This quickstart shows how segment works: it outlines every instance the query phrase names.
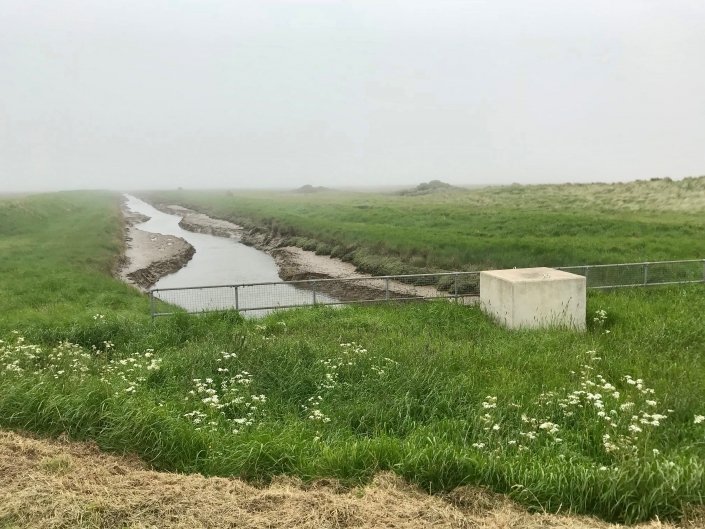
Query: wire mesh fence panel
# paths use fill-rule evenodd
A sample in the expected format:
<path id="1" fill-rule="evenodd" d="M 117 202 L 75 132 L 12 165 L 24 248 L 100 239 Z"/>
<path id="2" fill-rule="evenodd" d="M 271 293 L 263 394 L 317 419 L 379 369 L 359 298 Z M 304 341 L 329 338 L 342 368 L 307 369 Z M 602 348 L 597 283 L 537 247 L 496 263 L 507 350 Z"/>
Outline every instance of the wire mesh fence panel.
<path id="1" fill-rule="evenodd" d="M 661 262 L 646 263 L 644 271 L 646 280 L 646 284 L 662 284 L 677 283 L 700 282 L 705 281 L 705 260 L 701 261 Z"/>
<path id="2" fill-rule="evenodd" d="M 323 293 L 319 294 L 316 301 L 313 292 L 298 288 L 290 283 L 268 283 L 266 284 L 255 284 L 207 287 L 183 289 L 157 289 L 152 291 L 154 297 L 168 304 L 180 307 L 189 312 L 216 311 L 233 309 L 243 311 L 311 305 L 317 303 L 326 303 L 336 301 Z"/>
<path id="3" fill-rule="evenodd" d="M 643 269 L 641 264 L 626 264 L 619 266 L 588 266 L 576 268 L 563 268 L 562 270 L 582 275 L 586 277 L 586 284 L 587 288 L 599 288 L 631 286 L 643 285 Z"/>
<path id="4" fill-rule="evenodd" d="M 338 305 L 358 303 L 373 303 L 382 301 L 447 298 L 462 301 L 479 296 L 479 272 L 448 273 L 332 279 L 312 279 L 284 282 L 164 289 L 154 289 L 150 292 L 153 300 L 152 315 L 165 315 L 173 312 L 173 306 L 180 307 L 188 312 L 202 312 L 232 309 L 259 315 L 281 308 L 318 305 Z"/>
<path id="5" fill-rule="evenodd" d="M 642 286 L 697 282 L 705 282 L 705 260 L 684 260 L 682 261 L 669 261 L 615 264 L 605 265 L 590 265 L 571 267 L 560 267 L 561 270 L 585 276 L 587 288 L 599 289 Z"/>
<path id="6" fill-rule="evenodd" d="M 230 292 L 227 287 L 222 287 L 214 288 L 205 287 L 201 288 L 153 290 L 152 294 L 156 300 L 164 302 L 156 305 L 156 310 L 160 312 L 165 312 L 169 311 L 170 305 L 180 307 L 190 312 L 195 312 L 203 310 L 224 310 L 232 308 L 236 308 Z"/>

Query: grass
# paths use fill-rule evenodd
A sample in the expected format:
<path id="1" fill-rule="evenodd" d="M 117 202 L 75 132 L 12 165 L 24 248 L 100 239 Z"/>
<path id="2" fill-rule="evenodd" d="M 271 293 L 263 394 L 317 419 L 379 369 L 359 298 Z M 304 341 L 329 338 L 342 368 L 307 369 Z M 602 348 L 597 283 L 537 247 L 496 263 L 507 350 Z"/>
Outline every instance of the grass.
<path id="1" fill-rule="evenodd" d="M 233 312 L 192 317 L 183 314 L 151 322 L 144 297 L 107 276 L 119 247 L 120 228 L 117 195 L 69 193 L 0 201 L 3 253 L 0 261 L 3 283 L 0 358 L 0 426 L 96 442 L 105 450 L 136 453 L 156 468 L 213 475 L 234 475 L 263 483 L 282 473 L 308 480 L 332 476 L 350 484 L 365 482 L 380 471 L 392 471 L 434 493 L 463 485 L 483 485 L 507 494 L 534 509 L 595 514 L 607 520 L 632 522 L 652 518 L 678 518 L 689 505 L 702 505 L 705 486 L 705 423 L 695 423 L 705 412 L 700 396 L 704 394 L 705 290 L 702 285 L 589 294 L 589 330 L 582 334 L 564 330 L 511 332 L 497 327 L 475 308 L 445 302 L 287 311 L 259 320 L 245 320 Z M 48 467 L 63 471 L 61 463 L 47 462 Z M 608 411 L 612 423 L 599 415 Z"/>
<path id="2" fill-rule="evenodd" d="M 215 479 L 194 474 L 180 475 L 146 470 L 139 460 L 102 453 L 91 443 L 62 442 L 38 439 L 5 431 L 0 433 L 0 465 L 5 471 L 0 489 L 0 525 L 3 529 L 24 527 L 70 527 L 74 529 L 90 529 L 112 527 L 157 527 L 167 529 L 181 529 L 235 527 L 246 529 L 307 527 L 311 528 L 326 527 L 368 529 L 391 527 L 398 529 L 414 529 L 425 525 L 437 528 L 478 527 L 486 529 L 544 529 L 551 526 L 572 529 L 625 529 L 590 517 L 530 513 L 501 495 L 476 487 L 462 487 L 443 495 L 429 495 L 390 472 L 378 473 L 370 483 L 343 491 L 336 480 L 326 479 L 311 483 L 301 483 L 298 479 L 286 476 L 279 477 L 266 487 L 257 487 L 237 479 Z M 54 458 L 59 452 L 71 464 L 57 473 L 44 463 Z M 638 529 L 675 529 L 675 525 L 654 521 Z M 688 516 L 689 527 L 699 527 L 697 517 Z"/>
<path id="3" fill-rule="evenodd" d="M 700 235 L 705 228 L 705 176 L 676 182 L 665 179 L 624 184 L 557 185 L 492 187 L 472 190 L 453 190 L 420 196 L 383 195 L 370 193 L 324 192 L 308 195 L 280 192 L 164 191 L 148 194 L 152 200 L 185 205 L 262 231 L 286 244 L 291 244 L 349 261 L 365 272 L 376 274 L 414 273 L 424 271 L 591 264 L 701 258 L 705 253 L 705 241 Z"/>
<path id="4" fill-rule="evenodd" d="M 117 264 L 122 246 L 119 196 L 113 193 L 86 192 L 82 193 L 59 193 L 16 198 L 0 199 L 0 278 L 0 331 L 6 331 L 29 321 L 46 328 L 69 324 L 78 316 L 88 317 L 102 310 L 108 310 L 123 318 L 145 310 L 145 300 L 133 289 L 112 279 L 110 272 Z"/>

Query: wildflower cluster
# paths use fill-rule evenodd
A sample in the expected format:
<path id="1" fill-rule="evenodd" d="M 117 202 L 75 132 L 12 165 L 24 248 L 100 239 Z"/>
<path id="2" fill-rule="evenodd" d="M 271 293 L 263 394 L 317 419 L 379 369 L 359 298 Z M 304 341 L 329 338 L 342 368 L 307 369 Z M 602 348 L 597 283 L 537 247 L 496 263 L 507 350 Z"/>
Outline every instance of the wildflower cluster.
<path id="1" fill-rule="evenodd" d="M 487 396 L 481 405 L 485 412 L 480 419 L 483 425 L 482 428 L 486 432 L 487 442 L 475 442 L 472 446 L 477 449 L 482 449 L 486 447 L 488 442 L 495 441 L 497 439 L 491 439 L 492 436 L 501 429 L 499 422 L 495 422 L 493 415 L 493 410 L 497 408 L 497 396 Z"/>
<path id="2" fill-rule="evenodd" d="M 20 335 L 18 331 L 13 331 L 12 339 L 9 341 L 0 340 L 0 373 L 6 376 L 22 374 L 28 370 L 34 370 L 39 368 L 39 359 L 43 354 L 42 350 L 39 346 L 32 344 L 25 344 L 25 338 Z"/>
<path id="3" fill-rule="evenodd" d="M 593 318 L 593 322 L 595 326 L 603 329 L 603 334 L 610 334 L 610 329 L 604 329 L 607 321 L 607 312 L 603 309 L 597 309 Z"/>
<path id="4" fill-rule="evenodd" d="M 43 384 L 51 380 L 61 382 L 80 383 L 88 376 L 95 376 L 102 382 L 109 385 L 115 390 L 114 395 L 118 396 L 135 393 L 139 385 L 145 382 L 149 373 L 160 368 L 161 360 L 154 357 L 154 351 L 149 349 L 144 352 L 136 352 L 125 358 L 106 358 L 114 346 L 110 341 L 103 341 L 99 347 L 94 346 L 89 350 L 79 345 L 66 341 L 46 350 L 36 345 L 25 343 L 25 338 L 15 331 L 11 341 L 0 341 L 0 375 L 30 375 L 41 377 L 37 384 Z"/>
<path id="5" fill-rule="evenodd" d="M 593 322 L 599 325 L 603 325 L 606 322 L 607 318 L 607 312 L 603 309 L 599 309 L 595 311 L 595 315 L 593 318 Z"/>
<path id="6" fill-rule="evenodd" d="M 331 358 L 318 360 L 323 368 L 323 378 L 317 385 L 316 395 L 309 397 L 307 402 L 301 406 L 308 419 L 317 422 L 327 423 L 332 420 L 322 412 L 321 407 L 324 402 L 324 396 L 341 384 L 340 379 L 341 372 L 352 369 L 359 364 L 361 360 L 369 358 L 368 350 L 355 342 L 339 343 L 340 349 L 339 354 Z M 370 365 L 370 370 L 379 377 L 383 377 L 391 366 L 397 364 L 394 360 L 384 357 L 380 363 Z"/>
<path id="7" fill-rule="evenodd" d="M 479 418 L 485 433 L 485 442 L 476 442 L 472 446 L 477 449 L 492 448 L 496 453 L 503 447 L 523 451 L 528 450 L 531 444 L 542 443 L 559 443 L 563 440 L 558 436 L 560 430 L 559 425 L 546 418 L 538 418 L 530 417 L 525 413 L 521 414 L 521 426 L 519 430 L 511 426 L 509 421 L 504 421 L 497 416 L 497 397 L 488 395 L 481 404 L 483 415 Z M 520 408 L 520 405 L 512 404 L 512 408 Z"/>
<path id="8" fill-rule="evenodd" d="M 530 445 L 556 445 L 564 442 L 560 432 L 567 427 L 594 432 L 601 441 L 600 446 L 603 453 L 613 458 L 625 459 L 645 454 L 658 455 L 658 450 L 645 451 L 646 440 L 653 431 L 664 423 L 673 410 L 660 410 L 652 388 L 648 387 L 642 379 L 625 375 L 618 381 L 612 382 L 595 370 L 601 358 L 593 351 L 587 351 L 577 378 L 577 388 L 560 392 L 543 392 L 531 407 L 532 413 L 525 411 L 521 413 L 519 422 L 506 417 L 507 427 L 495 416 L 497 397 L 488 395 L 481 405 L 483 414 L 480 419 L 486 437 L 472 445 L 476 449 L 492 448 L 496 450 L 514 448 L 520 451 L 529 449 Z M 696 416 L 694 423 L 705 422 L 705 417 Z M 495 434 L 500 431 L 507 431 L 502 437 Z M 515 428 L 517 423 L 521 425 L 520 429 Z M 515 404 L 514 408 L 522 408 Z"/>
<path id="9" fill-rule="evenodd" d="M 193 378 L 193 389 L 189 391 L 186 399 L 194 403 L 198 408 L 183 415 L 197 425 L 196 430 L 200 430 L 205 427 L 214 430 L 223 422 L 227 423 L 233 434 L 237 434 L 244 428 L 254 425 L 257 419 L 262 413 L 262 407 L 267 401 L 267 397 L 263 394 L 255 394 L 250 391 L 253 379 L 252 374 L 244 370 L 231 374 L 229 365 L 238 356 L 234 353 L 222 352 L 217 360 L 221 365 L 217 370 L 216 379 L 209 377 L 203 379 Z"/>
<path id="10" fill-rule="evenodd" d="M 354 366 L 359 358 L 367 354 L 367 350 L 355 342 L 340 344 L 341 351 L 339 355 L 333 358 L 318 360 L 324 369 L 323 378 L 317 385 L 317 395 L 309 397 L 307 403 L 301 405 L 303 411 L 306 413 L 309 420 L 327 423 L 332 420 L 320 410 L 324 400 L 324 394 L 334 389 L 339 381 L 339 376 L 341 368 Z"/>
<path id="11" fill-rule="evenodd" d="M 130 394 L 136 393 L 139 386 L 145 382 L 150 372 L 158 371 L 161 367 L 161 359 L 155 357 L 153 349 L 148 349 L 143 352 L 136 352 L 129 356 L 119 359 L 112 359 L 107 362 L 99 375 L 102 382 L 111 384 L 118 390 L 113 394 L 119 397 L 121 393 Z"/>
<path id="12" fill-rule="evenodd" d="M 586 353 L 587 360 L 581 367 L 578 383 L 580 387 L 556 402 L 562 411 L 564 417 L 580 416 L 583 421 L 591 423 L 601 432 L 602 447 L 605 453 L 621 457 L 636 456 L 643 447 L 642 440 L 648 433 L 662 424 L 674 410 L 669 409 L 658 411 L 658 403 L 654 396 L 654 390 L 646 385 L 642 379 L 624 375 L 619 382 L 612 383 L 599 373 L 595 372 L 596 365 L 601 359 L 593 350 Z M 619 390 L 615 384 L 620 384 Z"/>

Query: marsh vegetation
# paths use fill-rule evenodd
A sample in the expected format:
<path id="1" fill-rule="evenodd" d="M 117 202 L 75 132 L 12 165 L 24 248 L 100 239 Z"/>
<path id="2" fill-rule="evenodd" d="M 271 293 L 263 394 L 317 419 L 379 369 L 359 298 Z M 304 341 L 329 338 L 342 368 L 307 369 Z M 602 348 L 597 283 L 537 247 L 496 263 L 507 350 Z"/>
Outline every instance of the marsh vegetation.
<path id="1" fill-rule="evenodd" d="M 475 189 L 453 189 L 415 196 L 370 193 L 326 192 L 309 195 L 280 192 L 249 192 L 237 193 L 184 191 L 150 193 L 150 199 L 168 204 L 177 203 L 256 230 L 283 245 L 292 245 L 352 262 L 363 272 L 381 275 L 447 270 L 469 270 L 537 266 L 560 266 L 698 258 L 705 256 L 705 240 L 700 235 L 705 229 L 705 177 L 673 181 L 665 179 L 617 184 L 578 184 L 490 187 Z"/>

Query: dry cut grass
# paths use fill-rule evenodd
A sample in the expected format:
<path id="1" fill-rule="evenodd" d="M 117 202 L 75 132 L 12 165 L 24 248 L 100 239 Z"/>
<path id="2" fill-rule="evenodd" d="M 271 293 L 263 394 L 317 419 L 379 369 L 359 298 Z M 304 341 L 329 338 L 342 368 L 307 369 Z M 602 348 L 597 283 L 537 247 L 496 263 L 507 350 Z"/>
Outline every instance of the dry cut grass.
<path id="1" fill-rule="evenodd" d="M 250 528 L 421 528 L 534 529 L 543 528 L 602 529 L 623 527 L 584 517 L 529 513 L 506 498 L 477 488 L 462 487 L 443 497 L 427 495 L 389 472 L 380 474 L 367 486 L 346 490 L 335 482 L 329 480 L 306 484 L 291 478 L 279 478 L 266 488 L 258 488 L 237 479 L 175 474 L 151 471 L 137 458 L 103 454 L 94 444 L 70 442 L 64 440 L 48 441 L 3 431 L 0 437 L 0 528 L 217 528 L 227 527 Z M 654 521 L 637 526 L 642 529 L 692 528 L 705 526 L 705 516 L 694 514 L 680 526 Z"/>

